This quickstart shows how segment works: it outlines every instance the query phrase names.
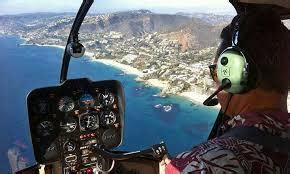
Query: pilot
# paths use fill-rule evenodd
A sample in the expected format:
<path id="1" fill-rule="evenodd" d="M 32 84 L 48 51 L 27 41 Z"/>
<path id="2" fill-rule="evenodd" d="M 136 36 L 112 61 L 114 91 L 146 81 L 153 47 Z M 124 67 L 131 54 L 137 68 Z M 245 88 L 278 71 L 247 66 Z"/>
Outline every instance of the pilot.
<path id="1" fill-rule="evenodd" d="M 171 160 L 167 158 L 161 162 L 166 174 L 185 173 L 273 173 L 277 174 L 290 172 L 288 169 L 288 153 L 284 151 L 279 151 L 279 142 L 276 148 L 269 148 L 274 142 L 266 138 L 262 141 L 267 147 L 252 141 L 231 136 L 222 136 L 227 132 L 236 128 L 242 128 L 253 127 L 272 137 L 285 139 L 290 137 L 289 123 L 290 119 L 287 109 L 287 104 L 290 52 L 288 30 L 282 23 L 278 14 L 271 10 L 257 10 L 253 12 L 241 13 L 234 18 L 231 24 L 224 28 L 221 34 L 222 41 L 219 47 L 213 66 L 211 66 L 211 74 L 217 86 L 220 86 L 216 71 L 216 65 L 220 56 L 225 49 L 232 46 L 232 38 L 237 22 L 239 23 L 239 35 L 238 40 L 239 46 L 249 57 L 256 68 L 255 73 L 254 87 L 243 93 L 239 94 L 233 94 L 224 90 L 218 93 L 218 100 L 224 113 L 223 116 L 224 121 L 219 128 L 220 134 L 206 142 L 194 147 L 189 151 L 183 152 Z M 256 135 L 248 136 L 254 140 Z"/>

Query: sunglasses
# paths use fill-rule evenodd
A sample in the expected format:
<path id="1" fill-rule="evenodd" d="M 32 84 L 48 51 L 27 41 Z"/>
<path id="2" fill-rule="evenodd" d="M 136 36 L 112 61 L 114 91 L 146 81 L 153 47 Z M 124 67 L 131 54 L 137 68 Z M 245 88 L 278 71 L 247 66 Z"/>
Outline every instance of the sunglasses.
<path id="1" fill-rule="evenodd" d="M 209 67 L 211 78 L 214 80 L 212 81 L 218 82 L 217 72 L 216 67 L 217 69 L 217 65 L 215 64 L 207 66 Z"/>

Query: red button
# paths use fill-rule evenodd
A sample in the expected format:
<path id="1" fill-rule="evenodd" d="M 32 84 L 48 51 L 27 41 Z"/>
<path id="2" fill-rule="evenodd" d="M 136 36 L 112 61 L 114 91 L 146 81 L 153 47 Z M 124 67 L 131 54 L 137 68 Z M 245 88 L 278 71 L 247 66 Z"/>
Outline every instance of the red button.
<path id="1" fill-rule="evenodd" d="M 91 168 L 87 168 L 86 170 L 86 174 L 94 174 L 93 169 Z"/>

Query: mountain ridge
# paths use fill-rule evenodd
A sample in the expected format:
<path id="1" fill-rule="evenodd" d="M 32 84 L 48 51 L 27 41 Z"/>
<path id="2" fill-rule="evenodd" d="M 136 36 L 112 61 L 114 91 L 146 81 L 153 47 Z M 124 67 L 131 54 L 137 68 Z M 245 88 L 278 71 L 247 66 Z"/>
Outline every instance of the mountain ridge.
<path id="1" fill-rule="evenodd" d="M 124 11 L 111 13 L 93 14 L 86 16 L 80 32 L 88 33 L 97 32 L 107 32 L 114 31 L 122 33 L 127 37 L 141 37 L 147 33 L 179 33 L 179 35 L 173 39 L 178 40 L 183 40 L 179 38 L 189 37 L 186 42 L 192 42 L 188 44 L 190 48 L 203 48 L 215 46 L 217 45 L 218 39 L 213 39 L 218 35 L 222 28 L 227 22 L 224 20 L 231 18 L 227 16 L 209 14 L 193 13 L 189 15 L 184 13 L 174 14 L 162 14 L 154 13 L 149 10 L 143 9 L 138 10 Z M 74 19 L 74 13 L 50 13 L 42 12 L 40 13 L 33 13 L 17 15 L 8 15 L 0 16 L 0 23 L 5 24 L 0 26 L 0 30 L 16 30 L 13 34 L 24 33 L 29 30 L 34 31 L 41 30 L 50 32 L 65 33 L 70 29 Z"/>
<path id="2" fill-rule="evenodd" d="M 220 23 L 210 23 L 207 18 L 202 15 L 195 17 L 172 14 L 163 14 L 153 13 L 148 10 L 137 10 L 124 12 L 88 15 L 85 19 L 80 30 L 79 39 L 89 52 L 93 53 L 93 57 L 97 59 L 110 59 L 134 67 L 144 73 L 143 80 L 154 79 L 158 79 L 168 81 L 169 87 L 161 91 L 161 95 L 174 94 L 198 89 L 201 93 L 208 92 L 211 88 L 211 82 L 207 67 L 214 56 L 214 53 L 219 42 L 219 34 L 225 24 L 222 17 Z M 75 16 L 70 14 L 62 13 L 58 15 L 54 14 L 44 14 L 30 14 L 22 16 L 0 16 L 0 33 L 19 35 L 29 44 L 58 45 L 65 45 Z M 219 16 L 214 17 L 219 18 Z"/>

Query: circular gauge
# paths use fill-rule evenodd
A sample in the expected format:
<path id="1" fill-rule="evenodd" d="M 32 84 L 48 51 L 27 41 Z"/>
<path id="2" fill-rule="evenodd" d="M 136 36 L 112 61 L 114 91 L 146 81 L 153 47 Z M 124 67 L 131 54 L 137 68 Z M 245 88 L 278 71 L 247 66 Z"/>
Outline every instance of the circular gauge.
<path id="1" fill-rule="evenodd" d="M 111 125 L 115 123 L 116 122 L 116 118 L 117 118 L 114 112 L 112 111 L 106 111 L 102 113 L 101 117 L 101 121 L 103 125 Z"/>
<path id="2" fill-rule="evenodd" d="M 40 122 L 37 126 L 37 132 L 39 135 L 44 137 L 49 136 L 51 135 L 54 129 L 53 123 L 49 121 L 44 121 Z"/>
<path id="3" fill-rule="evenodd" d="M 81 96 L 79 100 L 80 106 L 81 107 L 85 108 L 92 107 L 93 107 L 95 102 L 93 97 L 89 94 L 85 94 Z"/>
<path id="4" fill-rule="evenodd" d="M 98 156 L 91 158 L 91 160 L 95 160 L 96 162 L 96 167 L 97 171 L 100 171 L 102 173 L 109 173 L 113 168 L 115 164 L 115 161 L 111 159 L 105 158 L 103 156 L 99 155 Z"/>
<path id="5" fill-rule="evenodd" d="M 120 137 L 121 139 L 121 137 L 118 131 L 114 129 L 107 129 L 103 134 L 102 136 L 102 140 L 106 148 L 110 149 L 114 147 L 116 147 L 120 144 L 121 140 Z"/>
<path id="6" fill-rule="evenodd" d="M 66 120 L 65 118 L 65 121 L 61 121 L 60 123 L 60 127 L 64 130 L 65 130 L 66 133 L 70 133 L 74 131 L 75 130 L 77 126 L 77 122 L 74 118 L 70 117 L 69 116 Z"/>
<path id="7" fill-rule="evenodd" d="M 49 147 L 47 148 L 46 152 L 43 156 L 46 161 L 57 161 L 59 158 L 59 150 L 56 142 L 52 142 L 54 143 L 51 143 Z"/>
<path id="8" fill-rule="evenodd" d="M 61 112 L 68 112 L 72 110 L 73 110 L 75 105 L 73 100 L 69 97 L 65 96 L 66 97 L 61 98 L 58 104 L 58 107 Z"/>
<path id="9" fill-rule="evenodd" d="M 94 113 L 87 113 L 80 116 L 79 121 L 80 125 L 80 129 L 83 131 L 88 130 L 94 130 L 98 128 L 99 126 L 99 121 L 98 116 L 97 114 L 93 112 Z"/>
<path id="10" fill-rule="evenodd" d="M 47 101 L 43 100 L 39 100 L 36 105 L 36 109 L 35 107 L 36 112 L 40 113 L 41 114 L 46 114 L 48 111 L 48 105 Z"/>
<path id="11" fill-rule="evenodd" d="M 63 147 L 65 151 L 70 152 L 74 151 L 76 148 L 76 143 L 72 141 L 68 141 L 64 143 Z"/>
<path id="12" fill-rule="evenodd" d="M 99 95 L 99 99 L 101 104 L 105 106 L 108 106 L 113 104 L 114 102 L 114 98 L 113 94 L 107 91 L 105 91 L 105 92 Z"/>

